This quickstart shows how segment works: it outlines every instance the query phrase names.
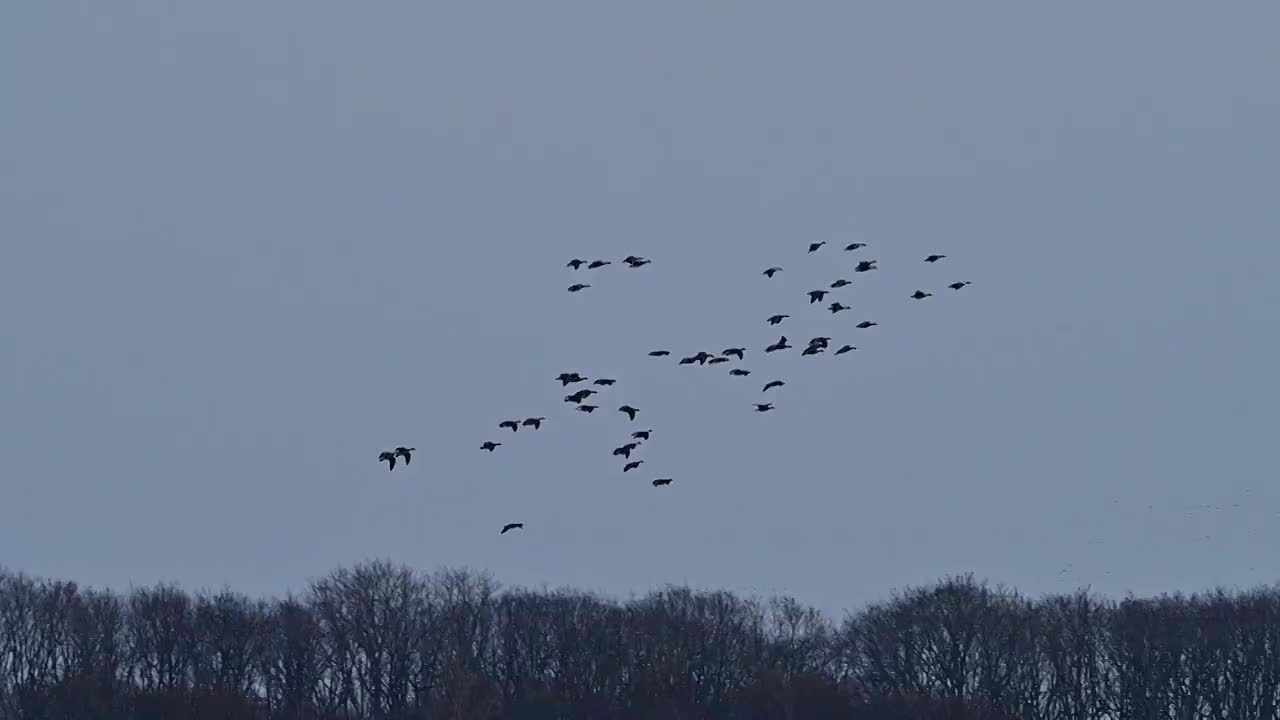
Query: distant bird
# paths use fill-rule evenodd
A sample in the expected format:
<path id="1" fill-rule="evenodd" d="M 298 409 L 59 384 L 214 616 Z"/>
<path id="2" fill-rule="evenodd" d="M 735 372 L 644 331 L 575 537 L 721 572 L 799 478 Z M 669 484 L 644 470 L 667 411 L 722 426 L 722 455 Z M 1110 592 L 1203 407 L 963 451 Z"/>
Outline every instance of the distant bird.
<path id="1" fill-rule="evenodd" d="M 603 386 L 611 386 L 615 384 L 617 380 L 610 378 L 599 378 L 594 381 L 592 385 Z"/>
<path id="2" fill-rule="evenodd" d="M 910 297 L 918 300 L 926 298 L 932 296 L 932 293 L 925 292 L 920 290 L 916 290 Z"/>
<path id="3" fill-rule="evenodd" d="M 638 443 L 631 442 L 614 449 L 612 453 L 615 456 L 623 456 L 629 459 L 631 451 L 638 447 Z"/>
<path id="4" fill-rule="evenodd" d="M 566 386 L 572 383 L 585 381 L 587 379 L 575 372 L 563 372 L 554 379 L 556 379 L 562 382 L 562 386 Z"/>
<path id="5" fill-rule="evenodd" d="M 811 345 L 801 352 L 802 356 L 814 355 L 823 352 L 827 349 L 825 345 Z"/>
<path id="6" fill-rule="evenodd" d="M 511 530 L 516 529 L 524 529 L 524 523 L 509 523 L 504 525 L 500 533 L 500 534 L 504 534 Z"/>
<path id="7" fill-rule="evenodd" d="M 572 293 L 576 293 L 580 291 L 592 287 L 588 284 L 579 283 L 569 286 L 568 292 Z"/>
<path id="8" fill-rule="evenodd" d="M 683 365 L 690 365 L 698 361 L 697 357 L 690 356 L 681 359 L 678 364 Z"/>
<path id="9" fill-rule="evenodd" d="M 768 353 L 791 348 L 792 346 L 787 344 L 787 337 L 784 335 L 775 343 L 766 347 L 765 352 Z"/>
<path id="10" fill-rule="evenodd" d="M 851 284 L 851 281 L 842 278 L 837 280 L 832 283 L 830 287 L 834 289 L 842 288 Z"/>
<path id="11" fill-rule="evenodd" d="M 623 472 L 627 472 L 631 470 L 635 469 L 645 462 L 644 460 L 638 460 L 632 461 L 626 463 L 623 468 Z"/>
<path id="12" fill-rule="evenodd" d="M 572 268 L 574 270 L 578 270 L 586 261 L 576 258 L 567 263 L 566 267 Z"/>
<path id="13" fill-rule="evenodd" d="M 628 415 L 629 419 L 634 422 L 636 415 L 639 411 L 638 409 L 628 405 L 623 405 L 618 408 L 618 411 L 622 412 Z"/>
<path id="14" fill-rule="evenodd" d="M 824 241 L 820 242 L 815 242 L 810 244 L 808 250 L 809 254 L 815 252 L 827 243 Z"/>
<path id="15" fill-rule="evenodd" d="M 770 316 L 767 320 L 770 325 L 775 325 L 779 324 L 783 320 L 791 316 L 784 314 L 778 314 L 776 315 Z"/>
<path id="16" fill-rule="evenodd" d="M 515 420 L 506 420 L 498 424 L 498 428 L 508 428 L 514 432 L 518 431 L 519 423 Z"/>
<path id="17" fill-rule="evenodd" d="M 835 351 L 834 355 L 841 355 L 847 353 L 851 351 L 856 350 L 856 347 L 847 344 L 842 346 L 842 347 Z"/>
<path id="18" fill-rule="evenodd" d="M 777 273 L 782 271 L 782 268 L 778 267 L 771 267 L 762 272 L 762 274 L 770 278 L 771 278 Z"/>
<path id="19" fill-rule="evenodd" d="M 580 403 L 588 398 L 591 394 L 597 394 L 596 391 L 588 389 L 583 389 L 564 397 L 564 401 L 571 403 Z"/>
<path id="20" fill-rule="evenodd" d="M 647 259 L 633 255 L 630 255 L 623 259 L 623 263 L 628 264 L 631 268 L 638 268 L 650 263 L 651 261 Z"/>
<path id="21" fill-rule="evenodd" d="M 867 260 L 861 261 L 855 266 L 854 272 L 865 272 L 878 269 L 876 260 Z"/>
<path id="22" fill-rule="evenodd" d="M 492 452 L 498 447 L 502 445 L 502 443 L 498 442 L 487 441 L 480 446 L 481 450 L 486 450 Z"/>
<path id="23" fill-rule="evenodd" d="M 751 374 L 751 371 L 740 368 L 734 368 L 729 371 L 729 374 L 735 376 L 747 376 Z"/>
<path id="24" fill-rule="evenodd" d="M 578 405 L 576 409 L 579 411 L 586 413 L 591 413 L 599 407 L 594 405 L 582 404 L 584 405 Z"/>
<path id="25" fill-rule="evenodd" d="M 850 307 L 839 302 L 834 302 L 829 307 L 830 311 L 834 314 L 844 310 L 852 309 Z"/>
<path id="26" fill-rule="evenodd" d="M 822 290 L 814 290 L 808 292 L 809 299 L 811 304 L 822 301 L 828 291 Z"/>
<path id="27" fill-rule="evenodd" d="M 402 447 L 395 448 L 394 452 L 396 456 L 403 457 L 405 465 L 411 464 L 411 453 L 417 450 L 414 448 Z"/>
<path id="28" fill-rule="evenodd" d="M 811 338 L 808 344 L 811 346 L 818 345 L 823 347 L 827 347 L 831 339 L 830 337 L 822 336 Z"/>
<path id="29" fill-rule="evenodd" d="M 722 355 L 729 356 L 736 355 L 739 360 L 743 360 L 744 358 L 745 348 L 728 348 L 722 351 Z"/>
<path id="30" fill-rule="evenodd" d="M 521 426 L 531 426 L 536 430 L 541 428 L 541 424 L 545 419 L 545 417 L 532 417 L 524 420 Z"/>
<path id="31" fill-rule="evenodd" d="M 649 352 L 648 355 L 652 357 L 664 357 L 670 355 L 670 351 L 664 350 L 655 350 Z"/>
<path id="32" fill-rule="evenodd" d="M 935 263 L 939 260 L 947 257 L 946 255 L 934 254 L 926 257 L 924 261 L 931 263 Z"/>
<path id="33" fill-rule="evenodd" d="M 699 363 L 697 364 L 702 365 L 712 358 L 712 354 L 704 351 L 700 351 L 692 357 Z"/>
<path id="34" fill-rule="evenodd" d="M 781 387 L 785 385 L 785 382 L 780 380 L 769 381 L 763 388 L 762 393 L 772 388 L 777 387 Z"/>
<path id="35" fill-rule="evenodd" d="M 959 282 L 953 283 L 947 286 L 954 290 L 959 290 L 968 285 L 973 283 L 967 281 L 963 281 Z"/>
<path id="36" fill-rule="evenodd" d="M 708 364 L 720 364 L 725 363 L 730 361 L 728 357 L 714 357 L 708 360 Z"/>
<path id="37" fill-rule="evenodd" d="M 843 249 L 846 251 L 854 251 L 867 246 L 867 243 L 855 242 L 848 245 Z"/>
<path id="38" fill-rule="evenodd" d="M 773 403 L 754 403 L 756 412 L 766 412 L 774 409 Z"/>
<path id="39" fill-rule="evenodd" d="M 649 440 L 652 430 L 641 430 L 639 431 L 634 431 L 631 435 L 632 438 L 644 440 Z"/>
<path id="40" fill-rule="evenodd" d="M 597 269 L 604 266 L 611 264 L 611 261 L 601 260 L 595 260 L 587 265 L 588 269 Z"/>
<path id="41" fill-rule="evenodd" d="M 672 482 L 672 478 L 660 478 L 652 481 L 652 485 L 655 487 L 670 485 Z"/>
<path id="42" fill-rule="evenodd" d="M 384 461 L 388 462 L 388 467 L 389 471 L 394 469 L 396 462 L 396 453 L 393 451 L 384 451 L 378 456 L 379 461 Z"/>
<path id="43" fill-rule="evenodd" d="M 860 329 L 865 329 L 879 324 L 877 322 L 869 321 L 864 321 L 855 326 Z"/>

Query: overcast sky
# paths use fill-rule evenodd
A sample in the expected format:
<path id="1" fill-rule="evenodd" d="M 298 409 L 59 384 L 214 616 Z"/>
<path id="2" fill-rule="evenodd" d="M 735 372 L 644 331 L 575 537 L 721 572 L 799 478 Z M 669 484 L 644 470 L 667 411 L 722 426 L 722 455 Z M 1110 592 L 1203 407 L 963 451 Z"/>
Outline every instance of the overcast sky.
<path id="1" fill-rule="evenodd" d="M 1273 582 L 1280 576 L 1279 411 L 1280 140 L 1276 3 L 1209 4 L 1186 1 L 1125 3 L 346 3 L 20 3 L 0 12 L 0 562 L 12 569 L 120 588 L 163 580 L 277 594 L 354 561 L 383 557 L 427 570 L 447 565 L 490 571 L 505 584 L 575 586 L 624 596 L 670 582 L 764 594 L 785 592 L 834 612 L 961 571 L 1037 593 L 1088 585 L 1109 595 Z M 563 371 L 618 378 L 591 415 L 573 412 L 554 376 Z M 744 344 L 749 378 L 675 363 L 680 355 Z M 782 331 L 799 347 L 816 334 L 860 348 L 841 357 L 761 352 Z M 610 450 L 637 429 L 653 428 L 639 471 L 624 474 Z M 803 295 L 844 276 L 855 282 L 834 295 L 854 309 L 834 316 Z M 401 443 L 419 449 L 411 465 L 389 473 L 376 455 Z M 541 432 L 498 430 L 501 419 L 547 416 Z M 765 381 L 778 378 L 774 413 L 752 412 Z M 566 270 L 571 257 L 615 261 L 596 272 Z M 654 261 L 638 271 L 617 263 L 632 252 Z M 858 258 L 878 258 L 880 271 L 853 274 Z M 625 401 L 641 409 L 634 424 L 614 409 Z M 775 329 L 763 322 L 773 312 L 794 316 Z"/>

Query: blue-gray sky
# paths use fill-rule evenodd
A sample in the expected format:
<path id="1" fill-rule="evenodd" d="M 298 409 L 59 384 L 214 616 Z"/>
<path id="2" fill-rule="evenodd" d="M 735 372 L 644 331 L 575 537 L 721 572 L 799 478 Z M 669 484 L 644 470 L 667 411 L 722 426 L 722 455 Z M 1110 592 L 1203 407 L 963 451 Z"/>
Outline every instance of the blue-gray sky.
<path id="1" fill-rule="evenodd" d="M 1276 459 L 1280 232 L 1276 4 L 1134 3 L 464 3 L 22 3 L 0 9 L 0 378 L 0 561 L 14 569 L 114 587 L 165 580 L 275 594 L 340 565 L 380 556 L 423 568 L 468 565 L 512 584 L 567 584 L 624 595 L 668 582 L 793 595 L 829 610 L 858 606 L 897 587 L 967 571 L 1035 593 L 1077 587 L 1142 593 L 1274 581 L 1280 522 Z M 685 353 L 746 344 L 749 379 L 646 357 L 654 347 Z M 618 378 L 593 417 L 570 411 L 553 376 L 565 370 Z M 854 240 L 882 266 L 837 294 L 855 310 L 833 317 L 802 294 L 851 274 Z M 610 452 L 634 426 L 613 409 L 624 401 L 642 409 L 635 426 L 655 429 L 640 472 L 623 475 Z M 761 353 L 780 329 L 798 344 L 819 333 L 861 348 L 843 357 Z M 411 467 L 388 473 L 376 454 L 401 443 L 419 448 Z M 750 412 L 765 380 L 785 378 L 772 414 Z M 545 414 L 544 430 L 510 435 L 497 421 Z M 576 274 L 563 267 L 571 257 L 614 259 L 614 267 Z M 616 266 L 630 252 L 654 260 L 641 271 Z M 796 316 L 778 329 L 763 324 L 776 311 Z M 584 276 L 595 287 L 574 296 L 564 289 Z M 524 534 L 496 534 L 506 521 L 524 521 Z M 918 304 L 905 296 L 919 287 L 938 294 Z M 507 443 L 491 456 L 477 447 L 488 438 Z"/>

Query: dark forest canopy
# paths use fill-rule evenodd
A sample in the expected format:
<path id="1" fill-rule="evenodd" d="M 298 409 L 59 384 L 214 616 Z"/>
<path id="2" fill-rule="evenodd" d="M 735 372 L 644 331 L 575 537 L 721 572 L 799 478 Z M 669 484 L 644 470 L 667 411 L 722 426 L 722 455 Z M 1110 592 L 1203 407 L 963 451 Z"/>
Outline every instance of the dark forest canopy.
<path id="1" fill-rule="evenodd" d="M 334 572 L 297 597 L 259 601 L 229 591 L 191 594 L 167 584 L 115 594 L 0 571 L 0 718 L 355 718 L 546 719 L 1023 718 L 1028 719 L 1275 718 L 1280 697 L 1280 590 L 1272 589 L 1114 601 L 1081 592 L 1033 599 L 962 576 L 906 591 L 837 621 L 786 597 L 764 600 L 672 587 L 624 603 L 576 591 L 501 590 L 489 576 L 452 569 L 424 575 L 381 561 Z"/>

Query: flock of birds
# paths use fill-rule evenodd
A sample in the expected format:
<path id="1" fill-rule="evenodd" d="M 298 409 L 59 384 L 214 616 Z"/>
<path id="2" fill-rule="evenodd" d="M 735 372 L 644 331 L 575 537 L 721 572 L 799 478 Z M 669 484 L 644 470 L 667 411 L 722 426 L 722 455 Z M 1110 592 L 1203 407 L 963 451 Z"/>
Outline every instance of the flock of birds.
<path id="1" fill-rule="evenodd" d="M 616 384 L 616 379 L 605 377 L 592 379 L 575 372 L 563 372 L 554 378 L 564 388 L 581 383 L 591 383 L 565 396 L 563 402 L 574 405 L 575 410 L 589 414 L 601 408 L 590 399 L 604 391 L 593 388 L 610 388 Z M 746 359 L 746 347 L 728 347 L 717 353 L 703 350 L 680 359 L 678 365 L 716 366 Z M 631 432 L 629 441 L 613 449 L 612 455 L 623 458 L 622 473 L 637 470 L 646 460 L 631 457 L 652 435 L 653 429 L 642 429 Z M 400 457 L 408 466 L 415 448 L 401 446 L 381 453 L 377 459 L 388 464 L 388 470 L 394 470 Z M 546 417 L 501 420 L 496 427 L 516 433 L 522 428 L 541 429 Z M 830 283 L 829 288 L 807 291 L 810 306 L 822 302 L 826 296 L 854 283 L 841 277 Z M 805 357 L 828 352 L 832 338 L 825 336 L 811 338 L 800 354 Z M 612 265 L 612 261 L 599 259 L 589 261 L 574 257 L 566 266 L 573 271 L 596 270 Z M 785 334 L 762 350 L 766 354 L 794 349 Z M 878 260 L 858 260 L 853 269 L 854 274 L 878 270 Z M 652 261 L 632 254 L 620 261 L 631 269 L 640 269 Z M 616 409 L 635 423 L 641 409 L 623 403 Z M 774 314 L 765 319 L 768 325 L 777 326 L 792 316 L 787 314 Z M 785 386 L 785 380 L 773 379 L 763 384 L 762 393 Z M 832 315 L 851 309 L 848 305 L 835 300 L 827 308 Z M 502 442 L 487 440 L 478 447 L 491 453 L 503 446 Z M 754 402 L 755 412 L 768 412 L 775 409 L 774 402 Z M 838 357 L 858 349 L 853 344 L 843 344 L 831 354 Z M 731 367 L 728 372 L 731 376 L 748 377 L 753 371 L 740 367 Z M 933 293 L 918 289 L 907 297 L 918 301 L 931 297 Z M 592 287 L 588 282 L 569 285 L 568 292 L 575 294 Z M 659 488 L 671 485 L 674 478 L 658 477 L 650 483 Z M 671 350 L 657 349 L 648 352 L 649 357 L 664 358 L 672 355 Z M 843 248 L 848 252 L 856 252 L 868 246 L 865 242 L 853 242 Z M 504 524 L 500 534 L 525 527 L 521 521 Z M 774 265 L 761 273 L 770 280 L 784 269 Z M 828 243 L 823 241 L 809 243 L 808 254 L 816 253 Z M 957 280 L 946 287 L 957 292 L 972 283 Z M 876 321 L 864 320 L 853 326 L 865 330 L 879 325 Z M 940 254 L 930 254 L 923 261 L 932 265 L 948 256 Z"/>

